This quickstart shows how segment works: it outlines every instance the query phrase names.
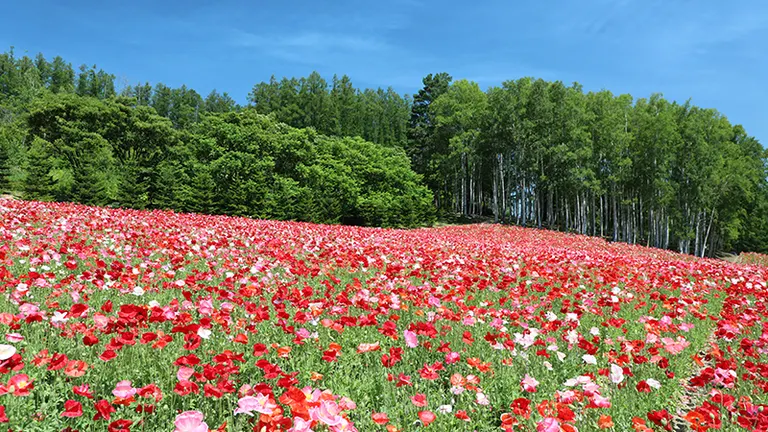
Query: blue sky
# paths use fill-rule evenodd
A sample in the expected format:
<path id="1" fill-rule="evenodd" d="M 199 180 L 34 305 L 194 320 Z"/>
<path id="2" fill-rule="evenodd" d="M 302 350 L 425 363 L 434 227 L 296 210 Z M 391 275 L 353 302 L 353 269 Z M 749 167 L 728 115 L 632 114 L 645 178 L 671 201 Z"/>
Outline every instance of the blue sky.
<path id="1" fill-rule="evenodd" d="M 765 101 L 768 95 L 768 47 L 768 2 L 737 0 L 657 0 L 439 1 L 413 0 L 263 1 L 135 0 L 131 1 L 23 0 L 6 5 L 0 17 L 0 47 L 15 46 L 18 53 L 60 55 L 74 64 L 95 64 L 118 77 L 118 83 L 161 82 L 171 86 L 188 85 L 204 95 L 214 88 L 226 91 L 242 103 L 254 84 L 275 76 L 304 76 L 315 69 L 329 79 L 334 73 L 349 75 L 357 87 L 392 86 L 402 93 L 415 93 L 427 73 L 446 71 L 455 77 L 474 80 L 486 87 L 523 76 L 582 83 L 586 90 L 605 89 L 644 98 L 654 91 L 681 102 L 691 97 L 696 105 L 715 108 L 763 142 L 768 143 Z"/>

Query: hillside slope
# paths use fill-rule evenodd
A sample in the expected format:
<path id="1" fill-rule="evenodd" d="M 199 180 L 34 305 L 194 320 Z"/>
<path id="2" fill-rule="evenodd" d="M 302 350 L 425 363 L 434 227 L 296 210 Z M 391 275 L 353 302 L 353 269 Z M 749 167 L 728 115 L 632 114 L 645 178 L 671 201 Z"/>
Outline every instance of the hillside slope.
<path id="1" fill-rule="evenodd" d="M 0 200 L 0 323 L 7 342 L 0 346 L 0 371 L 7 395 L 3 402 L 10 428 L 58 431 L 63 429 L 166 430 L 176 421 L 177 430 L 308 430 L 420 430 L 422 424 L 436 430 L 663 430 L 675 420 L 699 429 L 758 430 L 768 423 L 767 389 L 768 315 L 766 308 L 767 269 L 548 231 L 487 225 L 400 230 L 323 225 L 153 211 L 117 210 L 76 205 Z"/>

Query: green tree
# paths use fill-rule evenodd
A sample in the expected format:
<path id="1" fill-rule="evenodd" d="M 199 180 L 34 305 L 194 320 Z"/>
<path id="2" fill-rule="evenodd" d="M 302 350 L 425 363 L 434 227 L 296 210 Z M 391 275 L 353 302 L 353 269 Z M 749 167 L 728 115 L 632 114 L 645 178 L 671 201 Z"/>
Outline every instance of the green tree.
<path id="1" fill-rule="evenodd" d="M 107 73 L 100 69 L 97 72 L 95 64 L 89 68 L 85 65 L 81 65 L 79 74 L 77 80 L 76 93 L 81 96 L 88 96 L 100 99 L 105 99 L 116 95 L 114 83 L 115 76 Z"/>
<path id="2" fill-rule="evenodd" d="M 172 90 L 164 84 L 159 83 L 155 85 L 150 102 L 150 106 L 161 116 L 170 118 L 173 106 L 173 97 Z"/>
<path id="3" fill-rule="evenodd" d="M 482 161 L 480 156 L 481 134 L 487 112 L 488 97 L 475 82 L 460 80 L 453 83 L 448 90 L 431 104 L 430 111 L 435 127 L 432 155 L 428 182 L 436 188 L 443 191 L 443 198 L 437 201 L 452 206 L 453 210 L 464 215 L 481 214 L 483 205 L 482 195 L 477 179 L 481 177 Z"/>
<path id="4" fill-rule="evenodd" d="M 70 63 L 66 63 L 60 56 L 56 56 L 51 64 L 50 83 L 49 89 L 54 93 L 70 93 L 74 92 L 75 73 Z"/>
<path id="5" fill-rule="evenodd" d="M 215 89 L 205 98 L 204 105 L 204 111 L 211 113 L 225 113 L 233 111 L 237 108 L 237 105 L 233 99 L 227 93 L 219 94 Z"/>
<path id="6" fill-rule="evenodd" d="M 422 81 L 424 86 L 413 98 L 409 123 L 407 151 L 415 171 L 428 176 L 428 169 L 433 152 L 432 145 L 432 138 L 434 131 L 434 120 L 430 112 L 430 104 L 448 90 L 452 77 L 447 73 L 428 74 Z M 435 185 L 429 184 L 430 188 L 434 190 Z"/>

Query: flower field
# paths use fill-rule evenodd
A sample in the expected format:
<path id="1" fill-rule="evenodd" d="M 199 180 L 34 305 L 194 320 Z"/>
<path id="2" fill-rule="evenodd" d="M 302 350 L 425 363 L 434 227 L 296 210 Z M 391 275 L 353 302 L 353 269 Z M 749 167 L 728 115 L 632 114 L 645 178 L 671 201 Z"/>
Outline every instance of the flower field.
<path id="1" fill-rule="evenodd" d="M 766 293 L 767 267 L 697 259 L 660 250 L 610 243 L 599 239 L 538 230 L 486 225 L 435 228 L 405 231 L 252 220 L 240 218 L 122 210 L 4 200 L 0 202 L 0 364 L 0 428 L 18 431 L 390 431 L 589 431 L 768 430 L 768 316 Z"/>
<path id="2" fill-rule="evenodd" d="M 764 266 L 768 266 L 768 255 L 756 253 L 743 253 L 739 255 L 739 262 L 756 265 Z"/>

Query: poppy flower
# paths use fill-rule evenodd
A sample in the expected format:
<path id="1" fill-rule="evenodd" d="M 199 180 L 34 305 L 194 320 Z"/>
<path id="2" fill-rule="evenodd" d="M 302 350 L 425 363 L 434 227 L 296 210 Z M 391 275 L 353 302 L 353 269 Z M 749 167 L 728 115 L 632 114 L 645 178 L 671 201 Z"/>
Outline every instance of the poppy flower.
<path id="1" fill-rule="evenodd" d="M 432 423 L 436 418 L 436 416 L 433 412 L 429 411 L 418 411 L 418 416 L 420 420 L 424 425 L 425 427 Z"/>
<path id="2" fill-rule="evenodd" d="M 537 423 L 536 428 L 536 432 L 560 432 L 561 429 L 560 424 L 555 418 L 545 418 Z"/>
<path id="3" fill-rule="evenodd" d="M 539 384 L 539 382 L 534 378 L 526 374 L 524 378 L 521 382 L 521 386 L 524 391 L 529 392 L 531 393 L 536 392 L 536 388 Z"/>
<path id="4" fill-rule="evenodd" d="M 178 371 L 176 376 L 179 381 L 187 381 L 191 378 L 194 373 L 194 369 L 189 367 L 183 366 L 181 366 Z"/>
<path id="5" fill-rule="evenodd" d="M 15 343 L 21 342 L 25 340 L 24 336 L 18 333 L 9 333 L 5 335 L 5 338 L 8 342 Z M 0 360 L 4 360 L 1 355 L 0 356 Z M 2 348 L 0 345 L 0 352 L 2 352 Z"/>
<path id="6" fill-rule="evenodd" d="M 59 370 L 64 368 L 68 362 L 68 358 L 67 358 L 66 354 L 60 353 L 55 353 L 52 357 L 48 365 L 48 370 Z"/>
<path id="7" fill-rule="evenodd" d="M 379 425 L 383 425 L 389 422 L 389 419 L 386 413 L 378 412 L 374 412 L 371 416 L 373 422 Z"/>
<path id="8" fill-rule="evenodd" d="M 404 338 L 406 342 L 406 345 L 410 348 L 416 348 L 418 345 L 418 340 L 417 335 L 413 332 L 405 329 L 404 334 Z"/>
<path id="9" fill-rule="evenodd" d="M 252 416 L 254 411 L 263 414 L 272 414 L 277 405 L 270 401 L 270 397 L 260 393 L 255 396 L 248 396 L 238 399 L 238 407 L 234 412 L 234 414 L 241 414 L 243 413 Z"/>
<path id="10" fill-rule="evenodd" d="M 118 382 L 112 392 L 114 396 L 122 399 L 126 399 L 136 394 L 137 389 L 132 386 L 130 380 L 125 380 Z"/>
<path id="11" fill-rule="evenodd" d="M 73 400 L 67 400 L 64 405 L 64 411 L 61 415 L 62 417 L 75 418 L 79 417 L 83 415 L 82 407 L 81 403 Z"/>
<path id="12" fill-rule="evenodd" d="M 417 394 L 413 396 L 412 395 L 411 400 L 412 404 L 418 407 L 426 407 L 427 405 L 427 400 L 425 395 L 423 394 Z"/>
<path id="13" fill-rule="evenodd" d="M 531 412 L 530 403 L 531 405 L 531 400 L 524 398 L 517 398 L 511 403 L 510 407 L 515 415 L 520 416 L 526 419 L 530 416 Z"/>
<path id="14" fill-rule="evenodd" d="M 117 355 L 115 351 L 111 350 L 105 350 L 99 357 L 100 360 L 107 362 L 117 357 Z"/>
<path id="15" fill-rule="evenodd" d="M 130 432 L 130 427 L 133 423 L 133 421 L 126 419 L 120 419 L 110 423 L 107 428 L 108 432 Z"/>
<path id="16" fill-rule="evenodd" d="M 177 415 L 174 422 L 175 428 L 174 432 L 208 432 L 209 429 L 207 424 L 203 420 L 204 416 L 202 412 L 198 411 L 186 411 Z"/>
<path id="17" fill-rule="evenodd" d="M 458 410 L 454 415 L 456 418 L 466 422 L 470 422 L 471 420 L 469 416 L 465 410 Z"/>
<path id="18" fill-rule="evenodd" d="M 65 368 L 65 375 L 72 377 L 81 377 L 86 373 L 88 365 L 84 361 L 78 360 L 69 360 Z"/>
<path id="19" fill-rule="evenodd" d="M 357 353 L 359 354 L 376 351 L 380 350 L 380 344 L 377 340 L 377 342 L 371 343 L 362 343 L 358 345 L 357 349 Z"/>
<path id="20" fill-rule="evenodd" d="M 598 418 L 598 428 L 601 429 L 609 429 L 614 427 L 614 423 L 611 416 L 603 414 Z"/>
<path id="21" fill-rule="evenodd" d="M 651 392 L 651 388 L 649 384 L 644 380 L 640 380 L 636 385 L 636 390 L 641 393 L 649 393 Z"/>
<path id="22" fill-rule="evenodd" d="M 612 364 L 610 368 L 610 377 L 611 381 L 615 384 L 620 384 L 624 379 L 624 373 L 623 369 L 619 366 L 615 364 Z"/>
<path id="23" fill-rule="evenodd" d="M 30 392 L 34 387 L 33 381 L 25 374 L 19 374 L 12 376 L 7 385 L 7 391 L 15 396 L 28 396 Z"/>
<path id="24" fill-rule="evenodd" d="M 81 384 L 83 385 L 73 387 L 73 392 L 78 395 L 83 396 L 87 398 L 92 399 L 93 397 L 89 384 Z"/>
<path id="25" fill-rule="evenodd" d="M 188 381 L 180 381 L 176 383 L 174 388 L 174 392 L 181 396 L 185 396 L 191 394 L 195 394 L 199 393 L 199 385 L 194 382 Z"/>
<path id="26" fill-rule="evenodd" d="M 96 413 L 93 420 L 97 420 L 101 419 L 110 420 L 112 412 L 113 413 L 117 410 L 106 400 L 102 399 L 95 403 L 94 406 Z"/>
<path id="27" fill-rule="evenodd" d="M 12 345 L 0 344 L 0 361 L 2 361 L 10 359 L 16 352 L 16 348 Z"/>

